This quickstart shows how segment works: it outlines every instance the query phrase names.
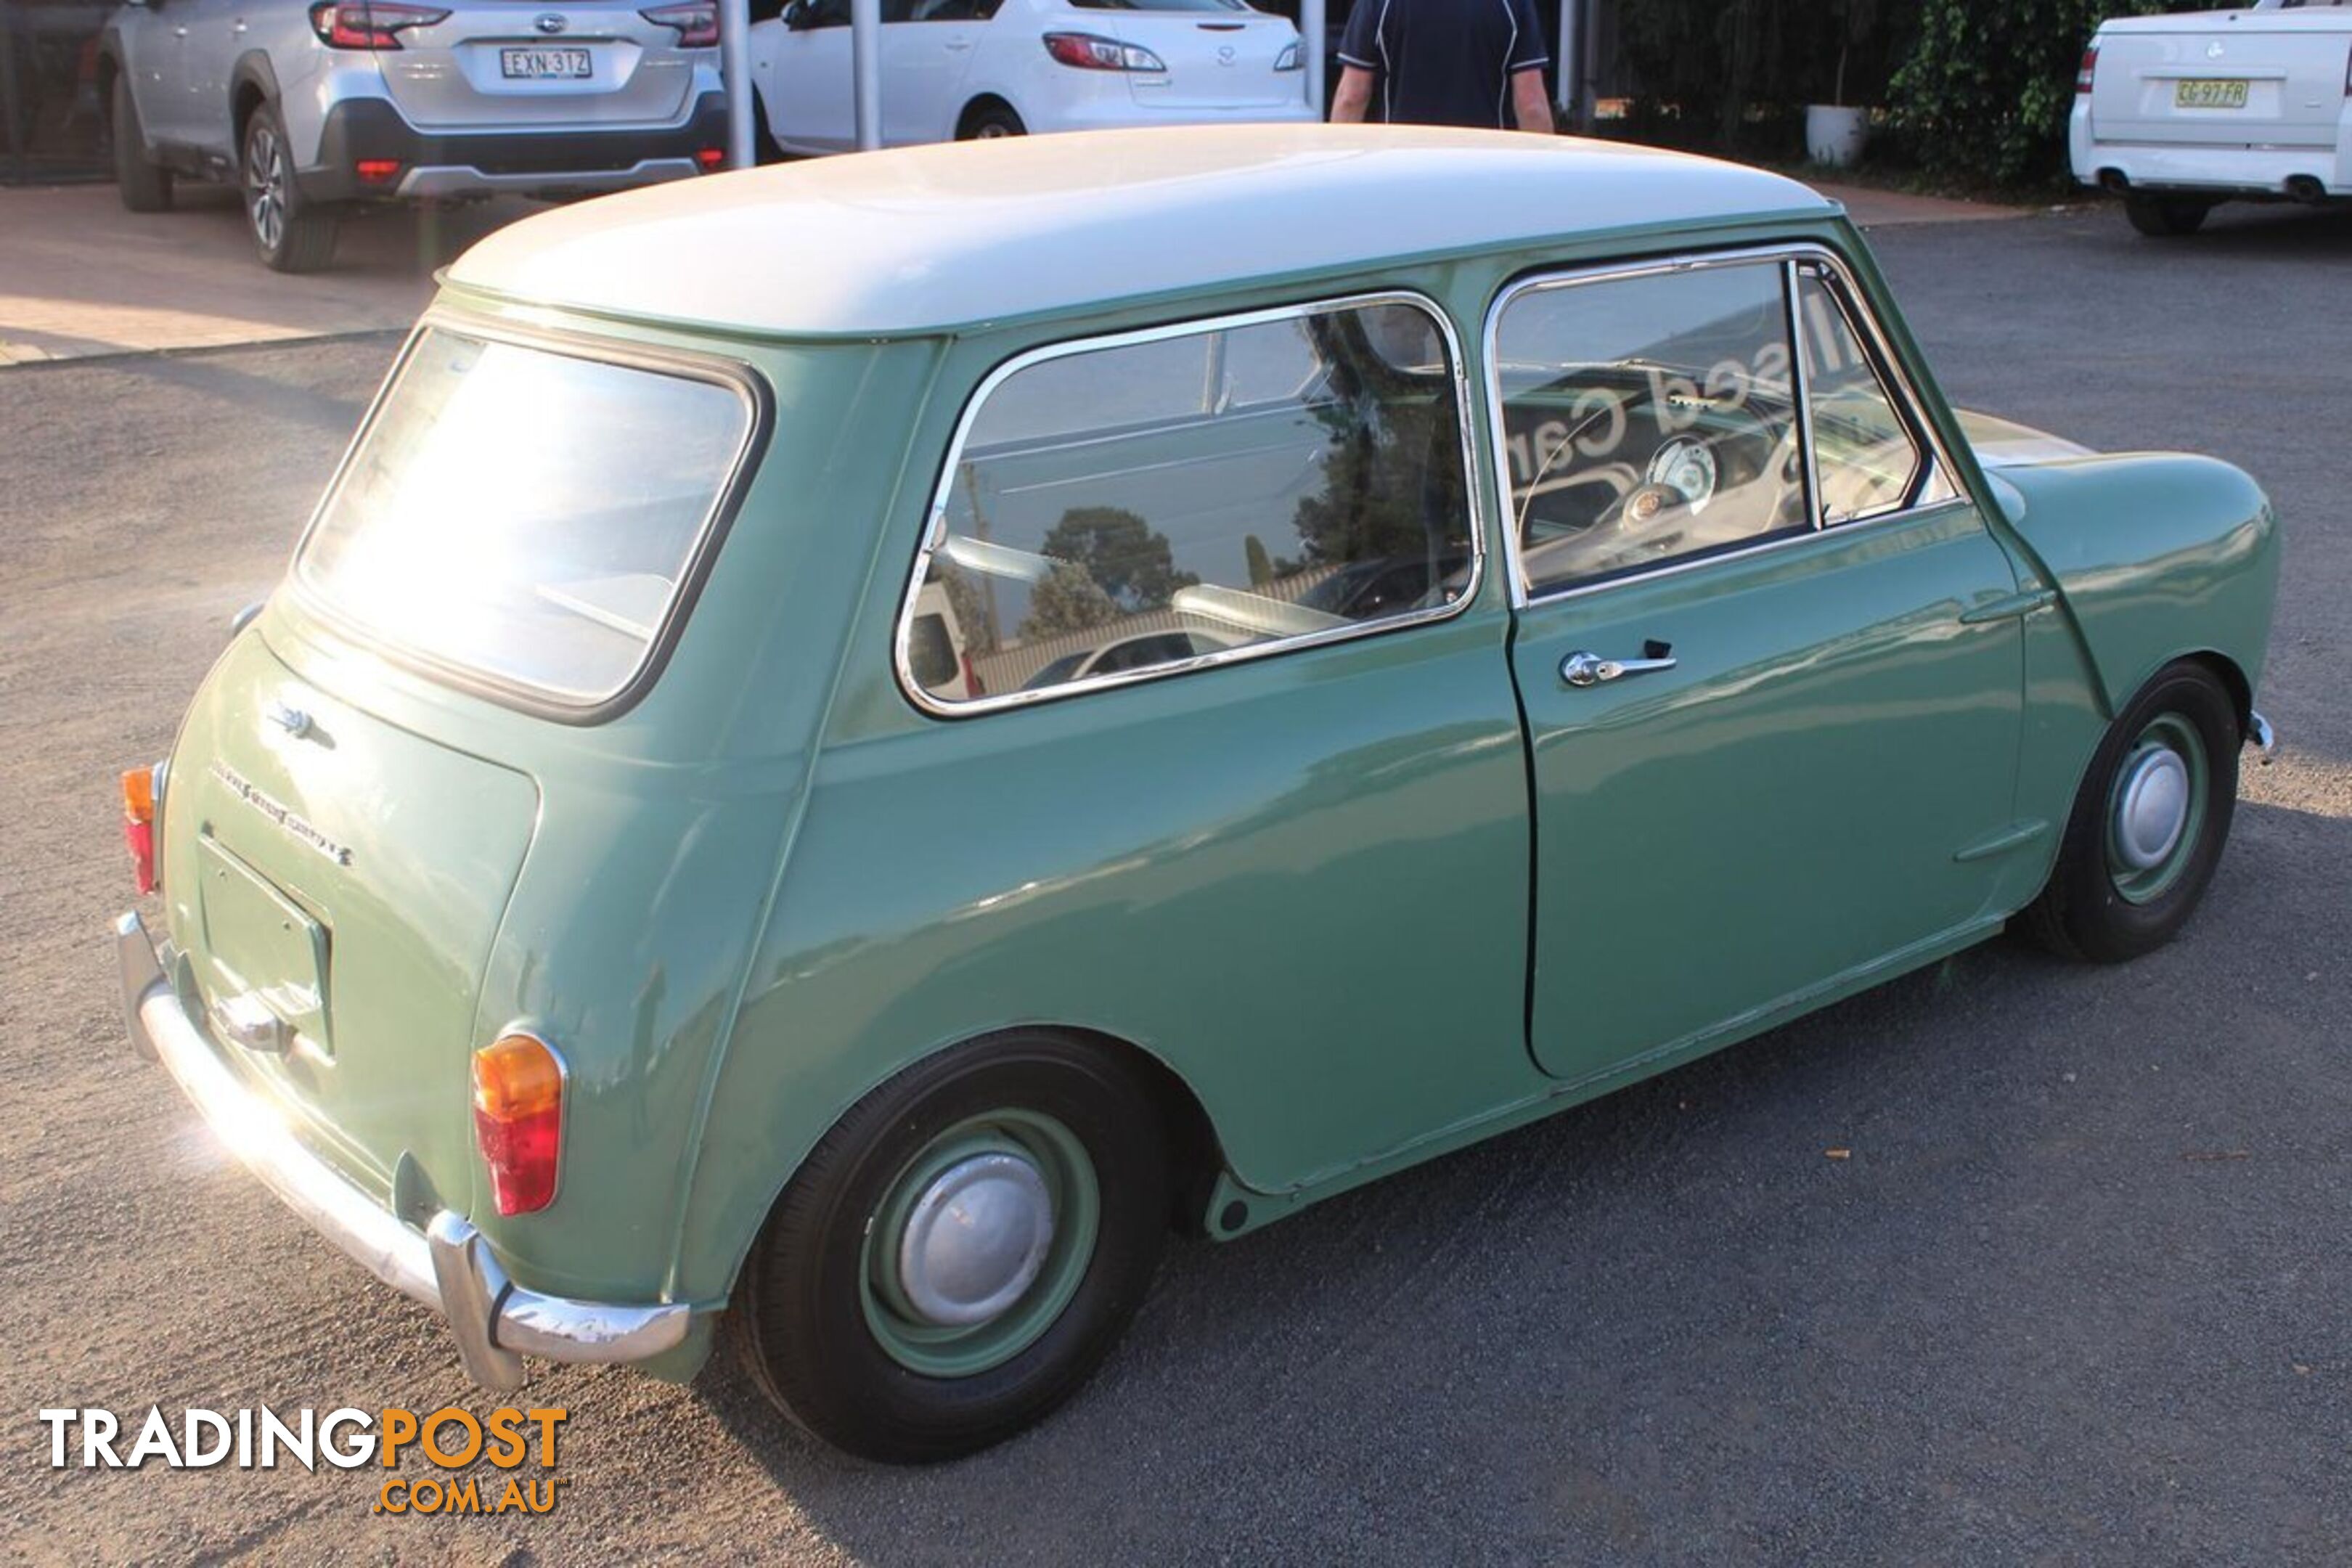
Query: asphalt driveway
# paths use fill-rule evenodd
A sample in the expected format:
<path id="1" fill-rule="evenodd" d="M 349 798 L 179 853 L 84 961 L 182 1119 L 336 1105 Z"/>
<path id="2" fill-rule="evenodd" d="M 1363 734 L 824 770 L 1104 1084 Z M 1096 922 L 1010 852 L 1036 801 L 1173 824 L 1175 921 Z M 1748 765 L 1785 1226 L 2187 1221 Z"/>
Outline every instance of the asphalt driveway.
<path id="1" fill-rule="evenodd" d="M 2154 245 L 2102 211 L 1881 232 L 1878 250 L 1952 397 L 2102 447 L 2187 447 L 2240 462 L 2270 487 L 2287 522 L 2289 572 L 2262 702 L 2287 744 L 2277 767 L 2248 773 L 2235 838 L 2204 911 L 2175 947 L 2125 969 L 2073 968 L 1999 942 L 1695 1066 L 1332 1203 L 1239 1244 L 1179 1246 L 1129 1340 L 1093 1385 L 1047 1426 L 976 1459 L 918 1473 L 849 1467 L 771 1429 L 759 1405 L 718 1378 L 681 1390 L 616 1371 L 557 1371 L 530 1397 L 569 1408 L 561 1508 L 545 1519 L 371 1518 L 374 1478 L 332 1471 L 51 1471 L 40 1407 L 488 1405 L 460 1381 L 436 1319 L 366 1281 L 228 1163 L 160 1076 L 121 1048 L 106 927 L 130 897 L 111 778 L 162 751 L 233 609 L 264 593 L 390 353 L 392 338 L 0 371 L 0 1293 L 16 1321 L 0 1377 L 14 1438 L 0 1447 L 0 1547 L 28 1559 L 878 1562 L 2335 1563 L 2352 1536 L 2352 547 L 2341 505 L 2344 303 L 2352 289 L 2352 220 L 2228 209 L 2194 242 Z"/>

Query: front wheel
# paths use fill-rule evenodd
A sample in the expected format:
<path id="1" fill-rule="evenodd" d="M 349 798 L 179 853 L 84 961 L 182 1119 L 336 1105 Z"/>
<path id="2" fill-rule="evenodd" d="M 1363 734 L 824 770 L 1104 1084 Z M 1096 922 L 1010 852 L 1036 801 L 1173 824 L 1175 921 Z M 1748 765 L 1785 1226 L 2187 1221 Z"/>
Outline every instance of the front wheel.
<path id="1" fill-rule="evenodd" d="M 2210 204 L 2189 198 L 2130 195 L 2124 198 L 2127 222 L 2141 235 L 2156 237 L 2182 237 L 2195 233 L 2201 227 L 2210 209 Z"/>
<path id="2" fill-rule="evenodd" d="M 793 1421 L 819 1438 L 863 1458 L 896 1462 L 932 1462 L 976 1451 L 1034 1424 L 1072 1394 L 1108 1352 L 1146 1291 L 1164 1241 L 1170 1202 L 1168 1158 L 1159 1116 L 1148 1093 L 1115 1057 L 1058 1035 L 1017 1035 L 975 1042 L 911 1068 L 860 1100 L 816 1146 L 780 1198 L 745 1269 L 726 1328 L 757 1385 Z"/>
<path id="3" fill-rule="evenodd" d="M 2095 753 L 2073 809 L 2050 880 L 2024 918 L 2026 931 L 2042 945 L 2067 956 L 2111 963 L 2137 957 L 2168 942 L 2189 920 L 2211 880 L 2233 819 L 2242 736 L 2234 701 L 2212 673 L 2200 664 L 2183 661 L 2163 669 L 2117 718 Z"/>
<path id="4" fill-rule="evenodd" d="M 273 270 L 289 273 L 312 272 L 327 266 L 332 256 L 338 228 L 335 215 L 309 206 L 297 185 L 293 158 L 282 121 L 274 104 L 264 103 L 251 110 L 243 137 L 242 186 L 248 228 L 263 263 Z"/>

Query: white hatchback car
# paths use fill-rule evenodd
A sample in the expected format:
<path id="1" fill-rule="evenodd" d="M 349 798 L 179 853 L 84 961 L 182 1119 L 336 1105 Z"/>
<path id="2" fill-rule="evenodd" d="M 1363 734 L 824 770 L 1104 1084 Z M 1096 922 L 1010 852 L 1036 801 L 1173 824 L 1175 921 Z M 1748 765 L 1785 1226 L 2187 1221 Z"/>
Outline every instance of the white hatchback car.
<path id="1" fill-rule="evenodd" d="M 1049 132 L 1192 122 L 1312 121 L 1318 117 L 1306 100 L 1300 38 L 1293 24 L 1234 0 L 881 0 L 881 135 L 888 146 Z M 764 151 L 816 153 L 846 151 L 856 146 L 849 0 L 793 0 L 767 16 L 754 0 L 751 52 Z"/>

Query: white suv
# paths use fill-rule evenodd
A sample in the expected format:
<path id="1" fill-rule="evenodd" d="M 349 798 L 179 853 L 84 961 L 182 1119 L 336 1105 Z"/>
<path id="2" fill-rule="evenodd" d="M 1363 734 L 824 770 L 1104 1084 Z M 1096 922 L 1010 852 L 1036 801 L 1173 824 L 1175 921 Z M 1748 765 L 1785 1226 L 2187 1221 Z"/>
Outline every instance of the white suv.
<path id="1" fill-rule="evenodd" d="M 143 213 L 169 208 L 175 176 L 239 183 L 260 259 L 278 271 L 312 271 L 331 260 L 339 215 L 360 202 L 482 197 L 508 192 L 543 196 L 584 195 L 679 177 L 722 166 L 726 138 L 714 0 L 636 5 L 627 0 L 450 0 L 449 5 L 386 0 L 131 0 L 110 18 L 100 41 L 100 86 L 111 104 L 115 175 L 125 206 Z"/>

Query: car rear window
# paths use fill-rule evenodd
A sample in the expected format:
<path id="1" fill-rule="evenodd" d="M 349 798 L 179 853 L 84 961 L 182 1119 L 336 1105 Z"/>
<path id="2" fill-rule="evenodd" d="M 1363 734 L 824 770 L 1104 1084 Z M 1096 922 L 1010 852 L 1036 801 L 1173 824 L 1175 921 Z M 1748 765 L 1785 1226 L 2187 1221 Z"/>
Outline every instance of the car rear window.
<path id="1" fill-rule="evenodd" d="M 592 708 L 621 694 L 645 666 L 674 610 L 750 440 L 755 410 L 746 391 L 725 382 L 435 328 L 419 334 L 354 449 L 297 557 L 297 578 L 332 610 L 372 636 L 431 660 L 568 707 Z"/>

